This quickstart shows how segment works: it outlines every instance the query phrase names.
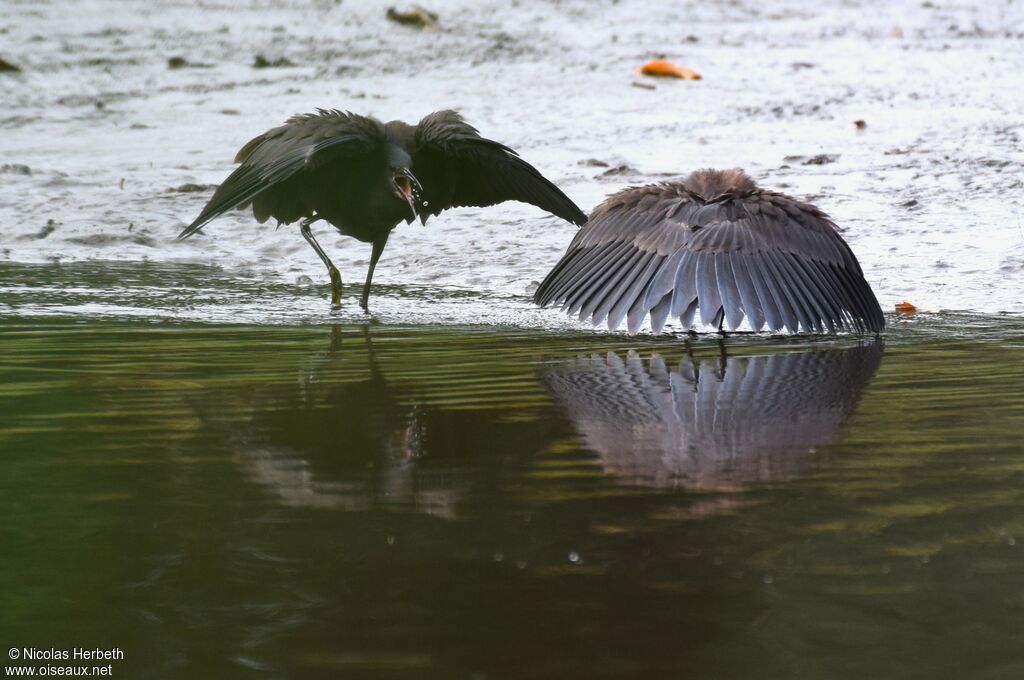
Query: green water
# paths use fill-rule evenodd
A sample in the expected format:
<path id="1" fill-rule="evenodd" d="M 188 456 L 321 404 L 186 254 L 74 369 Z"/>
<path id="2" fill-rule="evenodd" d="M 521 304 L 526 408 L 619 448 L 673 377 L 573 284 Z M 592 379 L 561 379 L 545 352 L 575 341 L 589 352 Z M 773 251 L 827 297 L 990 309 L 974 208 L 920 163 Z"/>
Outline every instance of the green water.
<path id="1" fill-rule="evenodd" d="M 120 647 L 126 656 L 113 667 L 114 677 L 549 678 L 593 677 L 797 678 L 1024 677 L 1024 329 L 1018 321 L 941 316 L 894 324 L 885 341 L 805 338 L 649 339 L 494 328 L 372 324 L 222 325 L 78 317 L 0 318 L 0 641 L 8 647 Z"/>

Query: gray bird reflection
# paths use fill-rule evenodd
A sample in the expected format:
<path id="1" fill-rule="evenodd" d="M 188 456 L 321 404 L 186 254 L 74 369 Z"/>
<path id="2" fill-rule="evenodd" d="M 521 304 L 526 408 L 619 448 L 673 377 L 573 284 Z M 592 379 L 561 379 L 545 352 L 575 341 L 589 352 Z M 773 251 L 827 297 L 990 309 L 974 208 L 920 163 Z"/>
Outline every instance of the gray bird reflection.
<path id="1" fill-rule="evenodd" d="M 884 344 L 878 341 L 849 348 L 783 354 L 697 359 L 688 356 L 672 367 L 657 353 L 646 360 L 634 352 L 591 356 L 545 370 L 541 376 L 547 388 L 571 420 L 587 448 L 598 454 L 605 471 L 629 484 L 648 487 L 736 491 L 759 483 L 784 481 L 796 477 L 815 448 L 831 442 L 855 408 L 863 390 L 880 364 Z"/>

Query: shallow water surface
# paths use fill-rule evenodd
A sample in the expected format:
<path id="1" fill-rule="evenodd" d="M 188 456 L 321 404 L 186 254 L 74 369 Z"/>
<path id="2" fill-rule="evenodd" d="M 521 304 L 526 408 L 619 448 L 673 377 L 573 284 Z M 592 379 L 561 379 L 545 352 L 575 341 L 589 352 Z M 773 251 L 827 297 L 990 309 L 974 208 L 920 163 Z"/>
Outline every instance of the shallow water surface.
<path id="1" fill-rule="evenodd" d="M 113 676 L 140 678 L 807 678 L 1024 678 L 1024 330 L 1021 131 L 1024 16 L 1020 2 L 708 2 L 454 0 L 426 4 L 440 15 L 437 31 L 419 31 L 387 22 L 389 0 L 120 3 L 7 0 L 0 15 L 0 57 L 22 69 L 0 77 L 0 570 L 0 641 L 22 648 L 120 647 Z M 316 105 L 412 121 L 437 108 L 457 108 L 485 134 L 515 147 L 586 210 L 623 186 L 660 181 L 706 166 L 745 167 L 760 184 L 813 201 L 837 219 L 886 311 L 905 297 L 925 311 L 910 319 L 889 315 L 885 337 L 610 335 L 531 304 L 530 293 L 569 243 L 576 229 L 523 204 L 452 210 L 427 225 L 400 226 L 379 263 L 369 316 L 355 306 L 370 250 L 324 229 L 317 234 L 347 281 L 345 307 L 330 311 L 323 267 L 293 228 L 261 228 L 243 211 L 227 215 L 194 239 L 173 240 L 229 171 L 235 150 L 254 135 Z M 638 65 L 661 56 L 696 69 L 702 81 L 639 81 Z"/>
<path id="2" fill-rule="evenodd" d="M 106 260 L 213 263 L 282 285 L 307 277 L 324 282 L 323 266 L 293 227 L 275 230 L 242 211 L 225 216 L 186 242 L 174 240 L 232 168 L 233 155 L 245 142 L 294 114 L 326 106 L 412 123 L 435 109 L 457 108 L 486 135 L 513 146 L 587 212 L 612 191 L 683 175 L 701 167 L 745 167 L 760 184 L 815 202 L 837 219 L 886 311 L 905 298 L 924 309 L 1024 313 L 1023 127 L 1024 9 L 1020 2 L 889 2 L 784 0 L 715 2 L 449 0 L 424 4 L 439 14 L 439 29 L 421 32 L 385 19 L 391 1 L 250 0 L 228 3 L 178 0 L 128 7 L 116 0 L 71 3 L 58 0 L 6 0 L 0 22 L 0 56 L 23 69 L 0 75 L 4 106 L 0 119 L 0 260 L 15 262 Z M 423 285 L 458 290 L 483 298 L 523 294 L 557 262 L 576 229 L 530 206 L 509 203 L 487 209 L 464 208 L 396 230 L 375 274 L 380 285 Z M 362 281 L 371 249 L 320 225 L 317 236 L 348 282 Z M 703 81 L 645 80 L 635 72 L 646 60 L 664 56 L 702 73 Z M 280 68 L 256 68 L 256 56 L 291 64 Z"/>
<path id="3" fill-rule="evenodd" d="M 0 566 L 0 638 L 32 646 L 120 646 L 127 656 L 117 670 L 126 677 L 711 677 L 1017 677 L 1024 669 L 1024 639 L 1017 623 L 1024 605 L 1024 446 L 1024 329 L 1008 320 L 939 317 L 895 325 L 886 339 L 744 337 L 661 340 L 500 328 L 359 323 L 202 324 L 129 314 L 99 320 L 51 314 L 0 319 L 0 512 L 4 518 Z"/>

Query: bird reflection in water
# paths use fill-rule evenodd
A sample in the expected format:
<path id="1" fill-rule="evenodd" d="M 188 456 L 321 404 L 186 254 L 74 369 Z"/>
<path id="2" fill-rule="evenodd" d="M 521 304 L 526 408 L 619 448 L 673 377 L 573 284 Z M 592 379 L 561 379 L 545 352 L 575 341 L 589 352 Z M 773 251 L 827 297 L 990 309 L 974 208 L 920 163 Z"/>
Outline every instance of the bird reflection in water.
<path id="1" fill-rule="evenodd" d="M 604 471 L 631 485 L 704 491 L 738 491 L 756 484 L 794 479 L 817 447 L 830 443 L 855 408 L 863 390 L 879 366 L 883 349 L 881 340 L 849 348 L 781 354 L 700 359 L 685 357 L 674 368 L 656 353 L 646 360 L 634 352 L 591 356 L 545 370 L 541 375 L 547 388 L 575 426 L 584 445 L 599 456 Z"/>
<path id="2" fill-rule="evenodd" d="M 419 484 L 417 461 L 422 452 L 423 435 L 418 408 L 401 403 L 380 369 L 367 328 L 343 336 L 341 327 L 333 326 L 330 349 L 303 363 L 296 383 L 257 395 L 257 405 L 249 427 L 236 436 L 241 463 L 248 477 L 274 493 L 283 505 L 358 510 L 383 505 L 414 507 L 426 513 L 447 516 L 452 513 L 457 492 L 443 488 L 432 491 L 430 484 Z M 355 356 L 361 348 L 366 352 L 369 376 L 355 380 L 323 379 L 339 361 L 359 359 Z"/>
<path id="3" fill-rule="evenodd" d="M 378 357 L 367 325 L 358 330 L 333 328 L 330 348 L 302 364 L 298 381 L 257 390 L 246 397 L 253 409 L 250 421 L 231 435 L 239 461 L 247 477 L 274 494 L 282 505 L 356 511 L 380 509 L 427 514 L 443 518 L 455 518 L 458 505 L 469 491 L 496 495 L 503 475 L 493 468 L 525 459 L 551 439 L 559 418 L 554 414 L 524 422 L 503 420 L 501 409 L 448 408 L 430 397 L 435 390 L 451 397 L 459 388 L 443 375 L 443 366 L 436 377 L 428 371 L 412 375 L 400 365 L 392 366 L 393 357 Z M 478 384 L 470 382 L 466 389 L 478 389 Z"/>

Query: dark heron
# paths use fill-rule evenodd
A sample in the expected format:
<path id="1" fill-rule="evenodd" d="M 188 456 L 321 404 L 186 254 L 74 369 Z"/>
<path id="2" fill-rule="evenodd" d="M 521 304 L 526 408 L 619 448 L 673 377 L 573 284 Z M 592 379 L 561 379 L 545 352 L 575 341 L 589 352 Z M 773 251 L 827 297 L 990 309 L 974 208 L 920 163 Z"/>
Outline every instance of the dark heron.
<path id="1" fill-rule="evenodd" d="M 629 332 L 636 332 L 649 312 L 653 331 L 660 332 L 668 317 L 676 317 L 689 329 L 699 308 L 701 323 L 735 330 L 745 317 L 753 330 L 770 329 L 819 333 L 847 329 L 879 333 L 884 327 L 883 313 L 853 253 L 837 231 L 837 227 L 820 209 L 782 194 L 758 188 L 743 171 L 700 170 L 681 181 L 630 188 L 613 195 L 593 211 L 586 226 L 579 231 L 561 260 L 542 282 L 534 296 L 538 305 L 561 304 L 564 310 L 596 325 L 606 321 L 612 331 L 626 318 Z"/>
<path id="2" fill-rule="evenodd" d="M 221 184 L 195 221 L 182 231 L 178 238 L 186 238 L 229 210 L 251 204 L 256 220 L 261 223 L 272 217 L 285 225 L 299 220 L 302 235 L 326 265 L 332 282 L 332 305 L 341 305 L 341 275 L 312 235 L 310 225 L 323 218 L 345 235 L 373 244 L 361 305 L 366 311 L 373 272 L 392 230 L 403 220 L 410 223 L 418 217 L 424 225 L 429 217 L 456 206 L 490 206 L 510 199 L 530 203 L 575 224 L 582 225 L 587 217 L 566 195 L 506 145 L 484 138 L 454 111 L 433 112 L 414 126 L 396 120 L 383 124 L 376 119 L 340 111 L 319 109 L 317 113 L 293 116 L 284 124 L 256 137 L 241 148 L 234 161 L 242 164 Z"/>

